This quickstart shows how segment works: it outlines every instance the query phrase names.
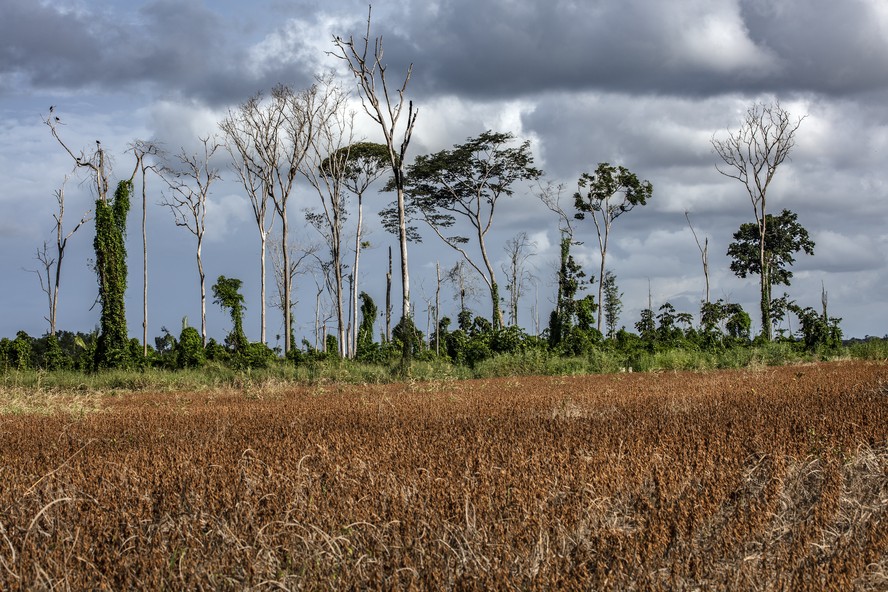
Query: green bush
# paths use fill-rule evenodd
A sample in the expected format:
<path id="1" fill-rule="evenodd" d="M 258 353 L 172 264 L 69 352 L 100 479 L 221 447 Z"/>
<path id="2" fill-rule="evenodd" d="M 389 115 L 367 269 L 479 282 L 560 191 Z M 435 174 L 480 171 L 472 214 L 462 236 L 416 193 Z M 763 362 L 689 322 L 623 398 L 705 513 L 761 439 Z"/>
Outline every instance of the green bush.
<path id="1" fill-rule="evenodd" d="M 55 334 L 49 334 L 43 339 L 44 343 L 44 347 L 42 355 L 41 367 L 46 370 L 63 370 L 68 368 L 72 365 L 70 358 L 66 357 L 61 348 L 60 342 Z"/>
<path id="2" fill-rule="evenodd" d="M 197 368 L 203 365 L 206 361 L 206 354 L 203 344 L 202 337 L 195 327 L 184 327 L 180 334 L 176 349 L 176 367 L 180 369 L 187 368 Z"/>

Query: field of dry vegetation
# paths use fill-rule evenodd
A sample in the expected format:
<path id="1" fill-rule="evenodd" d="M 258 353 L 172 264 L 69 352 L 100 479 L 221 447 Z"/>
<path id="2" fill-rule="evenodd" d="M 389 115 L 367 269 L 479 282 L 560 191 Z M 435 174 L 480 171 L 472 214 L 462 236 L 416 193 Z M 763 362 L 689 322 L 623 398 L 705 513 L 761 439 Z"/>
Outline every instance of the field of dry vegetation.
<path id="1" fill-rule="evenodd" d="M 736 371 L 428 382 L 368 386 L 323 384 L 250 392 L 124 393 L 90 396 L 55 393 L 55 412 L 0 414 L 0 590 L 176 589 L 731 590 L 888 590 L 888 365 L 871 362 L 841 362 Z"/>

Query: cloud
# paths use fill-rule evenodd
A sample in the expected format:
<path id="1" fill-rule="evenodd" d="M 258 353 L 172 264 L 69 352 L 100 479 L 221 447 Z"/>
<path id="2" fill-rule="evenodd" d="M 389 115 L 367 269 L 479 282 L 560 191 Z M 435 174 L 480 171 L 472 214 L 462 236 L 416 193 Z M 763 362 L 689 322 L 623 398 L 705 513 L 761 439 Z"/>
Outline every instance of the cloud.
<path id="1" fill-rule="evenodd" d="M 655 185 L 652 201 L 617 221 L 608 260 L 626 297 L 623 323 L 630 327 L 639 308 L 647 305 L 649 277 L 655 306 L 668 298 L 678 307 L 696 311 L 703 284 L 700 256 L 683 215 L 689 209 L 698 235 L 708 237 L 714 296 L 741 301 L 756 317 L 757 278 L 742 280 L 731 275 L 725 253 L 733 232 L 753 215 L 743 186 L 716 173 L 711 134 L 736 128 L 751 101 L 779 99 L 794 115 L 805 115 L 791 158 L 779 170 L 769 194 L 769 211 L 792 209 L 817 243 L 815 257 L 799 257 L 791 295 L 815 305 L 824 279 L 837 315 L 846 317 L 847 334 L 885 332 L 870 328 L 888 273 L 884 225 L 888 179 L 884 166 L 888 145 L 888 9 L 881 0 L 780 0 L 589 1 L 437 0 L 420 3 L 401 0 L 374 7 L 371 36 L 383 35 L 389 88 L 400 85 L 410 63 L 414 64 L 406 95 L 420 110 L 408 157 L 440 150 L 492 128 L 531 140 L 536 163 L 552 182 L 564 184 L 564 205 L 569 211 L 578 176 L 603 161 L 621 164 Z M 198 138 L 217 131 L 217 121 L 230 108 L 278 83 L 305 88 L 318 70 L 335 67 L 347 89 L 355 86 L 343 63 L 330 56 L 332 35 L 364 35 L 367 6 L 347 1 L 271 0 L 258 4 L 163 0 L 106 2 L 6 0 L 0 26 L 0 220 L 0 274 L 16 278 L 52 225 L 53 193 L 73 164 L 39 121 L 50 104 L 56 104 L 65 138 L 76 151 L 100 139 L 115 160 L 115 175 L 129 176 L 133 162 L 125 148 L 135 137 L 161 140 L 172 154 L 199 149 Z M 219 158 L 223 180 L 213 187 L 206 257 L 208 272 L 242 277 L 249 306 L 248 331 L 258 333 L 258 238 L 240 187 Z M 160 187 L 149 179 L 149 249 L 157 285 L 154 318 L 174 328 L 184 312 L 196 319 L 192 294 L 184 311 L 172 288 L 194 276 L 191 236 L 174 227 L 169 212 L 156 206 Z M 525 186 L 500 204 L 487 246 L 500 259 L 504 242 L 524 230 L 537 241 L 542 306 L 550 303 L 558 251 L 558 221 Z M 375 211 L 390 195 L 366 199 L 365 221 L 379 249 L 366 251 L 366 288 L 380 299 L 390 237 L 379 228 Z M 457 259 L 432 236 L 409 252 L 417 286 L 438 257 L 446 267 Z M 95 285 L 91 276 L 82 294 L 71 291 L 69 320 L 91 329 Z M 596 276 L 598 257 L 593 227 L 578 227 L 577 258 Z M 89 208 L 94 197 L 80 179 L 68 183 L 70 218 Z M 77 236 L 70 257 L 71 278 L 85 269 L 91 245 L 88 235 Z M 359 137 L 381 141 L 381 132 L 354 97 Z M 302 233 L 299 208 L 316 200 L 310 192 L 296 191 L 290 230 Z M 41 317 L 16 308 L 12 318 Z M 315 311 L 299 311 L 310 325 Z"/>
<path id="2" fill-rule="evenodd" d="M 220 242 L 229 240 L 239 232 L 245 224 L 250 221 L 249 208 L 244 197 L 240 195 L 230 194 L 216 198 L 211 196 L 208 202 L 206 220 L 206 232 L 205 239 L 209 242 Z"/>
<path id="3" fill-rule="evenodd" d="M 826 229 L 821 229 L 811 233 L 811 237 L 815 244 L 815 256 L 810 258 L 802 254 L 797 257 L 797 268 L 801 270 L 808 270 L 835 273 L 848 273 L 873 270 L 883 268 L 888 260 L 888 236 L 880 237 L 838 232 Z"/>

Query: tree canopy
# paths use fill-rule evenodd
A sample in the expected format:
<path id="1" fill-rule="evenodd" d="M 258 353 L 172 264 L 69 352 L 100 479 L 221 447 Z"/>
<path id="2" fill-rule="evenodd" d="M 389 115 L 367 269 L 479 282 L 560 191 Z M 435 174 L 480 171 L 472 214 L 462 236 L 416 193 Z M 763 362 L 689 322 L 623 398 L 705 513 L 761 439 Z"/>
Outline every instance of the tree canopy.
<path id="1" fill-rule="evenodd" d="M 815 243 L 809 237 L 807 230 L 799 223 L 797 214 L 785 208 L 779 216 L 766 215 L 766 228 L 764 249 L 769 285 L 789 285 L 794 273 L 788 268 L 795 263 L 795 254 L 802 252 L 813 256 Z M 729 246 L 727 254 L 732 260 L 730 268 L 738 277 L 745 278 L 749 275 L 761 275 L 762 271 L 760 256 L 760 238 L 758 225 L 752 222 L 742 224 L 737 232 L 733 235 L 734 241 Z"/>

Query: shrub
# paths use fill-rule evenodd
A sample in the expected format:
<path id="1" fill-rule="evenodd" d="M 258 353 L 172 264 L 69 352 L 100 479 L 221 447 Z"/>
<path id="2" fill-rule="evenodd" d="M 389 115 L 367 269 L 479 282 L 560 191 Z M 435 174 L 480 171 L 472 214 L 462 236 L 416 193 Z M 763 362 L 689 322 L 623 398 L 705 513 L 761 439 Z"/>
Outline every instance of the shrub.
<path id="1" fill-rule="evenodd" d="M 201 336 L 195 327 L 184 327 L 180 335 L 178 343 L 176 347 L 176 366 L 181 369 L 184 368 L 196 368 L 202 366 L 206 361 L 206 353 L 204 349 Z"/>

